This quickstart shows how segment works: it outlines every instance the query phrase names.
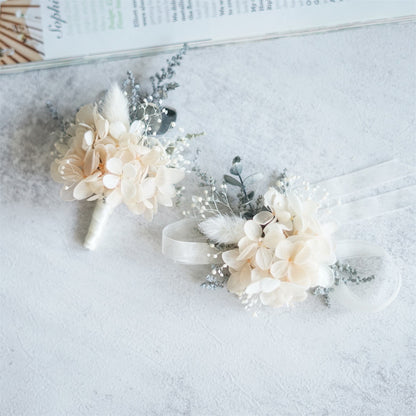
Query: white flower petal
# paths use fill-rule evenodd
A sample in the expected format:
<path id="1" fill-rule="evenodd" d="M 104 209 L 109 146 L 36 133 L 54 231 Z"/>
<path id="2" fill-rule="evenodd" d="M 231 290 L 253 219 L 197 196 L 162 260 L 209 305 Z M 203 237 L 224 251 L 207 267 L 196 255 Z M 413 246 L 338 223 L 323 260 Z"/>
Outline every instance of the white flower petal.
<path id="1" fill-rule="evenodd" d="M 277 209 L 276 212 L 277 219 L 279 223 L 283 228 L 284 229 L 289 231 L 293 229 L 292 216 L 292 215 L 289 211 Z"/>
<path id="2" fill-rule="evenodd" d="M 84 166 L 83 168 L 85 175 L 89 176 L 90 175 L 94 173 L 98 167 L 99 163 L 99 158 L 97 153 L 94 148 L 89 148 L 85 155 L 84 162 Z"/>
<path id="3" fill-rule="evenodd" d="M 148 210 L 152 210 L 154 207 L 154 206 L 150 200 L 148 199 L 144 200 L 143 199 L 143 204 Z"/>
<path id="4" fill-rule="evenodd" d="M 64 181 L 62 177 L 62 175 L 59 171 L 59 169 L 61 162 L 58 160 L 54 160 L 51 165 L 50 168 L 50 173 L 52 177 L 52 179 L 56 182 L 61 183 Z"/>
<path id="5" fill-rule="evenodd" d="M 245 260 L 250 259 L 255 256 L 258 246 L 256 243 L 252 242 L 251 243 L 243 247 L 245 248 L 241 249 L 240 247 L 240 253 L 238 257 L 238 260 Z"/>
<path id="6" fill-rule="evenodd" d="M 273 224 L 270 224 L 264 229 L 265 235 L 263 242 L 264 247 L 275 249 L 279 243 L 285 239 L 285 235 L 284 234 L 281 227 L 277 224 L 275 223 L 271 223 Z"/>
<path id="7" fill-rule="evenodd" d="M 62 187 L 60 191 L 60 197 L 61 197 L 63 201 L 72 201 L 75 199 L 74 196 L 73 192 L 76 185 L 75 182 L 73 185 L 67 186 Z"/>
<path id="8" fill-rule="evenodd" d="M 83 138 L 83 143 L 82 148 L 85 150 L 93 144 L 94 139 L 94 135 L 92 131 L 90 130 L 88 130 L 84 133 Z"/>
<path id="9" fill-rule="evenodd" d="M 260 268 L 256 267 L 251 271 L 251 281 L 254 282 L 258 281 L 267 277 L 270 277 L 270 273 L 267 271 L 261 270 Z"/>
<path id="10" fill-rule="evenodd" d="M 245 292 L 250 295 L 250 294 L 261 293 L 268 293 L 272 292 L 277 289 L 280 285 L 281 283 L 278 279 L 274 279 L 269 277 L 266 277 L 256 282 L 252 283 L 246 288 Z"/>
<path id="11" fill-rule="evenodd" d="M 156 183 L 155 178 L 146 178 L 140 186 L 141 195 L 141 199 L 146 200 L 150 198 L 153 197 L 156 191 Z"/>
<path id="12" fill-rule="evenodd" d="M 80 181 L 75 187 L 73 191 L 73 195 L 75 199 L 80 200 L 86 199 L 87 198 L 92 195 L 92 192 L 88 184 L 84 181 Z"/>
<path id="13" fill-rule="evenodd" d="M 123 177 L 129 179 L 136 178 L 138 171 L 137 167 L 132 163 L 128 163 L 124 165 L 122 170 L 123 172 Z"/>
<path id="14" fill-rule="evenodd" d="M 288 271 L 288 262 L 286 261 L 278 261 L 274 263 L 273 263 L 270 268 L 270 271 L 273 276 L 277 278 L 280 278 L 285 277 Z"/>
<path id="15" fill-rule="evenodd" d="M 158 192 L 157 195 L 157 200 L 159 204 L 168 207 L 172 207 L 173 205 L 172 199 L 168 196 L 165 195 L 165 194 Z"/>
<path id="16" fill-rule="evenodd" d="M 167 184 L 175 184 L 181 181 L 184 177 L 184 170 L 182 169 L 172 168 L 168 168 L 164 166 L 162 166 L 158 169 L 157 176 L 157 184 L 159 188 L 163 187 Z"/>
<path id="17" fill-rule="evenodd" d="M 152 221 L 154 213 L 152 209 L 145 209 L 145 211 L 143 213 L 144 218 L 148 221 Z"/>
<path id="18" fill-rule="evenodd" d="M 255 222 L 260 225 L 264 225 L 268 223 L 274 218 L 272 213 L 268 211 L 262 211 L 255 215 L 253 219 L 254 221 Z"/>
<path id="19" fill-rule="evenodd" d="M 265 206 L 271 209 L 273 209 L 274 201 L 275 198 L 278 193 L 277 190 L 271 187 L 270 187 L 266 193 L 264 195 L 264 202 Z"/>
<path id="20" fill-rule="evenodd" d="M 176 191 L 175 186 L 169 183 L 165 183 L 164 185 L 159 185 L 158 188 L 159 192 L 171 198 L 174 198 L 176 194 Z"/>
<path id="21" fill-rule="evenodd" d="M 98 135 L 101 139 L 103 139 L 108 135 L 109 127 L 109 122 L 100 116 L 96 119 L 95 124 Z"/>
<path id="22" fill-rule="evenodd" d="M 309 263 L 313 254 L 310 247 L 300 242 L 295 244 L 297 252 L 295 256 L 294 261 L 296 264 L 304 264 Z"/>
<path id="23" fill-rule="evenodd" d="M 263 305 L 268 306 L 278 307 L 286 305 L 285 304 L 285 303 L 281 301 L 279 292 L 279 288 L 274 291 L 260 294 L 260 299 Z"/>
<path id="24" fill-rule="evenodd" d="M 92 126 L 94 125 L 94 121 L 93 112 L 94 108 L 93 105 L 89 104 L 81 107 L 76 115 L 76 122 L 78 123 L 82 123 L 87 125 Z"/>
<path id="25" fill-rule="evenodd" d="M 234 249 L 222 253 L 222 258 L 226 265 L 227 264 L 231 269 L 235 270 L 239 270 L 246 262 L 244 261 L 238 260 L 239 253 L 239 249 Z"/>
<path id="26" fill-rule="evenodd" d="M 331 268 L 330 268 L 326 266 L 321 266 L 318 271 L 318 278 L 316 282 L 314 282 L 316 286 L 329 287 L 333 286 L 334 282 L 334 274 Z"/>
<path id="27" fill-rule="evenodd" d="M 264 270 L 268 270 L 270 267 L 272 261 L 273 255 L 273 251 L 269 249 L 264 247 L 260 247 L 257 251 L 256 253 L 255 260 L 256 264 L 260 269 Z"/>
<path id="28" fill-rule="evenodd" d="M 282 241 L 277 245 L 275 253 L 276 257 L 280 259 L 287 260 L 291 257 L 293 250 L 293 243 L 292 243 L 286 239 Z"/>
<path id="29" fill-rule="evenodd" d="M 247 263 L 241 270 L 232 273 L 227 283 L 227 287 L 230 292 L 238 295 L 242 294 L 251 281 L 251 272 L 250 267 Z"/>
<path id="30" fill-rule="evenodd" d="M 125 180 L 121 180 L 121 193 L 125 201 L 133 200 L 135 197 L 137 193 L 137 189 L 135 185 L 135 184 Z"/>
<path id="31" fill-rule="evenodd" d="M 129 131 L 131 133 L 137 136 L 141 136 L 143 134 L 145 127 L 145 125 L 143 121 L 139 120 L 135 120 L 131 125 Z"/>
<path id="32" fill-rule="evenodd" d="M 111 136 L 117 139 L 119 139 L 121 135 L 127 131 L 125 125 L 120 121 L 116 121 L 109 124 L 109 131 Z"/>
<path id="33" fill-rule="evenodd" d="M 262 293 L 260 296 L 261 302 L 265 305 L 273 306 L 274 307 L 289 306 L 294 303 L 301 302 L 306 299 L 307 295 L 305 288 L 299 286 L 291 283 L 282 282 L 279 288 L 269 293 Z"/>
<path id="34" fill-rule="evenodd" d="M 295 264 L 290 264 L 288 270 L 288 278 L 290 281 L 302 286 L 309 287 L 311 286 L 311 278 L 313 274 L 310 268 L 306 268 L 302 266 Z"/>
<path id="35" fill-rule="evenodd" d="M 247 237 L 253 241 L 256 241 L 261 237 L 262 233 L 262 227 L 252 220 L 248 220 L 244 226 L 244 230 Z"/>
<path id="36" fill-rule="evenodd" d="M 117 175 L 109 174 L 107 174 L 103 176 L 103 185 L 108 189 L 112 189 L 116 188 L 120 181 L 120 177 Z"/>
<path id="37" fill-rule="evenodd" d="M 106 169 L 111 173 L 117 175 L 121 175 L 123 170 L 123 162 L 121 159 L 117 158 L 113 157 L 115 158 L 110 158 L 106 163 Z"/>

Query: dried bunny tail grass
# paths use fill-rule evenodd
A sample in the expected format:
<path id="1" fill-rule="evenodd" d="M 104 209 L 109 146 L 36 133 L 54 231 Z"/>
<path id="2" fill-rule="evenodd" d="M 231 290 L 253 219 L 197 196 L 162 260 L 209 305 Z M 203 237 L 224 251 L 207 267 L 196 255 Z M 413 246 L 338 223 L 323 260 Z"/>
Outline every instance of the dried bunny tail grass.
<path id="1" fill-rule="evenodd" d="M 110 88 L 106 94 L 104 101 L 103 108 L 103 114 L 104 118 L 110 122 L 122 122 L 125 126 L 129 126 L 129 118 L 128 101 L 126 97 L 123 93 L 120 88 L 117 84 L 113 84 Z"/>
<path id="2" fill-rule="evenodd" d="M 244 228 L 245 220 L 236 216 L 227 216 L 219 215 L 207 219 L 199 224 L 200 231 L 210 240 L 220 244 L 237 244 L 240 239 L 244 236 Z"/>

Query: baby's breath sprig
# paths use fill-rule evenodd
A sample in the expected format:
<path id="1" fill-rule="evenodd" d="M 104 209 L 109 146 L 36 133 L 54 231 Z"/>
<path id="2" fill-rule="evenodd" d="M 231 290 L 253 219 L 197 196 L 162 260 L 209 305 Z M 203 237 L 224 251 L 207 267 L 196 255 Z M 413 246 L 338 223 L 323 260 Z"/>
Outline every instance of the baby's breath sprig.
<path id="1" fill-rule="evenodd" d="M 221 288 L 225 286 L 230 275 L 228 267 L 224 264 L 220 265 L 212 265 L 210 274 L 209 272 L 205 277 L 205 281 L 200 285 L 203 287 L 208 289 L 212 289 Z"/>
<path id="2" fill-rule="evenodd" d="M 214 177 L 211 176 L 197 166 L 193 166 L 192 170 L 199 180 L 199 187 L 205 188 L 202 195 L 192 197 L 192 211 L 194 215 L 199 216 L 203 219 L 205 219 L 209 216 L 216 215 L 229 215 L 233 216 L 239 214 L 233 208 L 230 203 L 227 192 L 227 186 L 225 183 L 218 185 Z"/>
<path id="3" fill-rule="evenodd" d="M 276 189 L 277 189 L 279 193 L 286 195 L 288 191 L 290 186 L 290 182 L 287 174 L 287 170 L 285 167 L 282 172 L 278 175 L 276 183 Z"/>
<path id="4" fill-rule="evenodd" d="M 178 150 L 183 152 L 184 148 L 191 146 L 190 145 L 190 141 L 205 134 L 204 132 L 199 132 L 201 133 L 190 133 L 183 135 L 178 136 L 173 140 L 172 140 L 167 143 L 166 144 L 165 149 L 168 155 L 174 155 Z"/>

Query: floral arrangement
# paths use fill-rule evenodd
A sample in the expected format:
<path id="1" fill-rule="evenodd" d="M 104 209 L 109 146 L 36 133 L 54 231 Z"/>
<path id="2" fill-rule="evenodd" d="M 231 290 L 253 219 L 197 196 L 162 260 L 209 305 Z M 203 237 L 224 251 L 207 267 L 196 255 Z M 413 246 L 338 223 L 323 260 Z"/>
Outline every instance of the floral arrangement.
<path id="1" fill-rule="evenodd" d="M 228 174 L 224 175 L 222 183 L 218 185 L 215 179 L 197 168 L 193 169 L 199 179 L 199 185 L 203 190 L 201 194 L 193 196 L 191 204 L 182 213 L 192 221 L 184 220 L 180 228 L 191 230 L 196 227 L 206 244 L 191 241 L 182 250 L 193 251 L 196 259 L 203 252 L 207 259 L 194 262 L 211 264 L 211 269 L 202 285 L 209 288 L 226 287 L 232 293 L 238 296 L 247 307 L 267 305 L 274 307 L 288 306 L 304 301 L 309 293 L 322 296 L 329 307 L 330 295 L 338 285 L 363 283 L 372 280 L 374 276 L 361 278 L 355 269 L 348 264 L 337 261 L 332 235 L 336 228 L 335 223 L 322 223 L 318 216 L 319 203 L 310 198 L 317 191 L 309 186 L 295 187 L 297 177 L 289 178 L 285 169 L 277 178 L 274 185 L 261 195 L 249 188 L 264 177 L 260 174 L 253 174 L 243 178 L 243 167 L 240 157 L 235 157 Z M 179 242 L 177 247 L 167 244 L 175 238 L 168 235 L 168 229 L 164 236 L 164 251 L 167 256 L 179 260 L 178 250 L 183 241 Z M 182 262 L 194 263 L 192 258 Z"/>
<path id="2" fill-rule="evenodd" d="M 171 207 L 178 192 L 176 185 L 184 178 L 184 168 L 187 162 L 182 155 L 187 146 L 187 141 L 196 135 L 180 135 L 172 139 L 164 134 L 175 126 L 176 115 L 175 111 L 162 105 L 168 91 L 175 89 L 178 85 L 170 80 L 175 73 L 174 68 L 179 65 L 185 50 L 183 50 L 168 61 L 168 66 L 151 78 L 153 89 L 151 94 L 144 93 L 130 72 L 122 87 L 115 84 L 110 88 L 103 99 L 93 104 L 88 104 L 80 108 L 73 122 L 62 122 L 62 134 L 57 144 L 58 156 L 53 162 L 51 168 L 52 177 L 55 181 L 64 184 L 60 194 L 64 200 L 80 200 L 97 201 L 90 227 L 84 244 L 86 248 L 94 249 L 104 226 L 113 209 L 123 202 L 133 214 L 142 215 L 150 221 L 156 213 L 159 205 Z"/>

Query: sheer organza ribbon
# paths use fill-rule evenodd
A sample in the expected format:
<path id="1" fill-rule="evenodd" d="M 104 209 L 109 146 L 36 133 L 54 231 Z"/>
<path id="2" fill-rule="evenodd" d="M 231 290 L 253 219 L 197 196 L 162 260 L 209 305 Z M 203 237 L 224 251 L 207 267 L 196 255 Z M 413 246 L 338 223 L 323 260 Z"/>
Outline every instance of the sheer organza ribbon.
<path id="1" fill-rule="evenodd" d="M 376 294 L 372 293 L 372 297 L 358 297 L 351 288 L 341 282 L 338 286 L 334 286 L 332 296 L 337 302 L 354 311 L 376 312 L 385 309 L 397 296 L 401 286 L 401 279 L 400 274 L 391 257 L 384 249 L 372 243 L 356 240 L 342 240 L 336 242 L 336 255 L 340 261 L 357 258 L 361 259 L 380 258 L 384 264 L 384 271 L 377 274 L 377 280 L 382 282 Z M 164 255 L 180 263 L 191 265 L 199 265 L 218 264 L 222 263 L 221 253 L 214 247 L 207 243 L 206 238 L 198 231 L 198 221 L 194 219 L 184 219 L 164 227 L 162 238 L 162 251 Z M 416 170 L 395 160 L 370 167 L 359 171 L 320 182 L 319 186 L 330 192 L 331 196 L 338 197 L 350 194 L 356 189 L 375 188 L 392 181 L 413 175 Z M 416 200 L 416 186 L 414 185 L 393 191 L 331 207 L 332 214 L 338 222 L 345 223 L 371 217 L 414 205 Z"/>

